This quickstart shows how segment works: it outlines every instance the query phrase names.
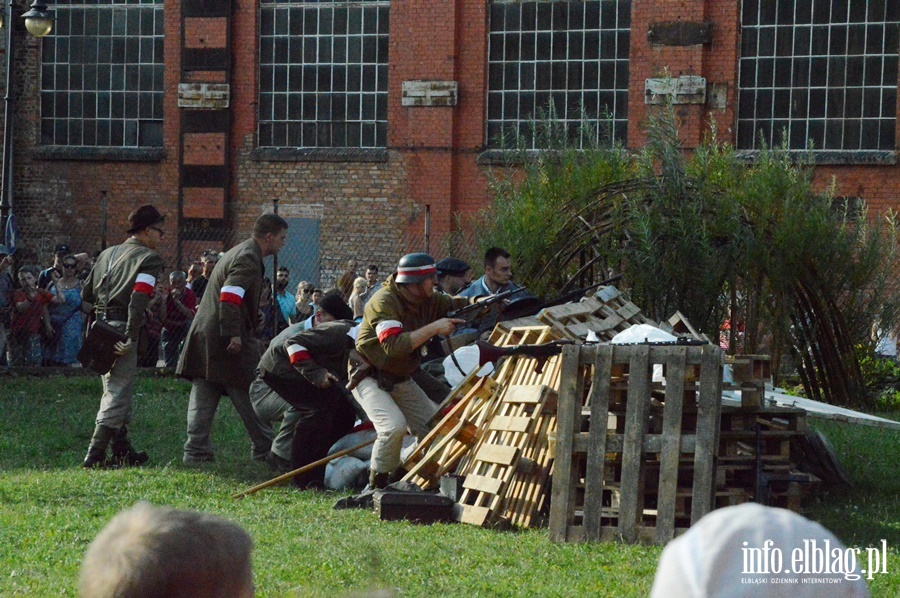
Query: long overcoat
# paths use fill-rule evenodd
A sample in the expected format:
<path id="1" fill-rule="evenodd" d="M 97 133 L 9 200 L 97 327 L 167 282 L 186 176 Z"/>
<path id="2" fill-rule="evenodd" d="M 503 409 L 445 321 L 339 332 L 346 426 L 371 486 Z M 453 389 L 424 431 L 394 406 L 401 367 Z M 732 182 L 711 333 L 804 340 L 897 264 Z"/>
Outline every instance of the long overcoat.
<path id="1" fill-rule="evenodd" d="M 230 249 L 216 265 L 186 338 L 176 371 L 177 374 L 189 379 L 196 377 L 224 385 L 248 389 L 255 376 L 255 370 L 261 354 L 259 343 L 255 335 L 263 276 L 262 247 L 252 238 Z M 241 336 L 242 348 L 238 354 L 230 354 L 225 350 L 233 336 Z"/>

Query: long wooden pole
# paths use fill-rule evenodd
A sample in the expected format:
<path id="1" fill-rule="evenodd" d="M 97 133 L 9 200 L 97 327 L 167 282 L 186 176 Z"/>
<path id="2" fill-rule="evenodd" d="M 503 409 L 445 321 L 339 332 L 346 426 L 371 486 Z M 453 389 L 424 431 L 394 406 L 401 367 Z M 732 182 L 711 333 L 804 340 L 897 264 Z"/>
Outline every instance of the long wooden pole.
<path id="1" fill-rule="evenodd" d="M 335 453 L 284 474 L 241 492 L 230 495 L 234 499 L 239 499 L 271 486 L 275 485 L 316 468 L 325 465 L 331 461 L 348 454 L 368 446 L 374 443 L 376 439 L 373 438 L 355 446 Z"/>

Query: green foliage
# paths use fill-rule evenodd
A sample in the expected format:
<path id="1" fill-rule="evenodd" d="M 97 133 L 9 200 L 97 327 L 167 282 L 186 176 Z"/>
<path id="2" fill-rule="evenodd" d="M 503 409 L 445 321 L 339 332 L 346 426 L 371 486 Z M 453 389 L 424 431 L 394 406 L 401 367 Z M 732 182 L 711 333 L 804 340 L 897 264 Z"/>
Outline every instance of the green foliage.
<path id="1" fill-rule="evenodd" d="M 680 310 L 695 327 L 715 338 L 727 318 L 739 323 L 745 332 L 733 352 L 772 354 L 776 372 L 782 356 L 792 353 L 807 355 L 830 343 L 835 358 L 821 371 L 815 359 L 801 360 L 807 376 L 827 371 L 819 385 L 847 380 L 833 398 L 847 401 L 854 394 L 858 371 L 850 346 L 872 343 L 871 329 L 892 329 L 900 318 L 900 290 L 896 283 L 898 221 L 896 215 L 835 210 L 833 192 L 816 192 L 811 165 L 784 147 L 761 147 L 757 161 L 748 165 L 714 135 L 715 125 L 700 147 L 686 153 L 680 144 L 677 116 L 671 105 L 652 112 L 646 126 L 648 144 L 630 154 L 617 146 L 596 146 L 581 150 L 567 144 L 565 136 L 550 137 L 543 150 L 532 153 L 522 168 L 500 171 L 493 184 L 495 200 L 478 225 L 481 250 L 490 245 L 504 246 L 514 255 L 518 281 L 542 294 L 553 295 L 577 274 L 592 273 L 594 282 L 620 271 L 633 300 L 652 320 L 663 321 Z M 580 278 L 577 287 L 591 283 Z"/>
<path id="2" fill-rule="evenodd" d="M 583 123 L 579 138 L 584 142 L 583 150 L 569 145 L 565 132 L 549 123 L 542 123 L 536 134 L 540 145 L 548 149 L 537 152 L 526 151 L 522 146 L 512 152 L 509 165 L 493 172 L 491 187 L 496 199 L 489 208 L 480 214 L 473 226 L 478 232 L 477 246 L 469 257 L 470 264 L 481 264 L 485 249 L 494 246 L 503 247 L 513 255 L 516 279 L 527 286 L 532 294 L 553 296 L 573 273 L 572 269 L 564 270 L 551 269 L 545 277 L 539 275 L 558 261 L 557 252 L 562 231 L 571 218 L 591 203 L 598 188 L 633 176 L 634 168 L 630 157 L 620 145 L 595 141 L 603 138 L 590 123 Z"/>

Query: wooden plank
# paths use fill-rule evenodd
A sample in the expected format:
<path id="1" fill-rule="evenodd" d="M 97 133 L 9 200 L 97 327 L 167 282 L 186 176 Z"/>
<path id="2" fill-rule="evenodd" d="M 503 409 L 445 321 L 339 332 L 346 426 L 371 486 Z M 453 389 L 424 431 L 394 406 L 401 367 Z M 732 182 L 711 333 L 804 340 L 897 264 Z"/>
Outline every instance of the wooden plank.
<path id="1" fill-rule="evenodd" d="M 665 404 L 663 418 L 662 449 L 660 455 L 660 476 L 658 490 L 656 533 L 655 542 L 663 546 L 674 537 L 676 499 L 680 454 L 681 429 L 683 406 L 686 351 L 682 350 L 667 361 Z"/>
<path id="2" fill-rule="evenodd" d="M 581 409 L 581 397 L 576 396 L 576 391 L 580 353 L 579 347 L 572 345 L 563 346 L 559 388 L 560 395 L 558 405 L 556 449 L 551 494 L 551 505 L 549 521 L 549 537 L 552 542 L 563 542 L 567 540 L 568 529 L 574 518 L 574 504 L 576 477 L 572 472 L 573 458 L 572 446 L 576 423 L 581 424 L 577 411 Z"/>
<path id="3" fill-rule="evenodd" d="M 587 453 L 587 473 L 585 483 L 583 525 L 586 541 L 599 542 L 600 537 L 607 431 L 608 414 L 613 352 L 613 347 L 609 345 L 599 346 L 594 367 L 594 374 L 588 399 L 591 411 L 590 422 L 590 438 Z"/>
<path id="4" fill-rule="evenodd" d="M 712 510 L 714 503 L 715 458 L 718 448 L 718 437 L 720 421 L 723 353 L 719 347 L 705 344 L 702 348 L 702 361 L 698 404 L 696 449 L 694 455 L 694 475 L 692 495 L 691 524 L 696 524 L 699 519 Z"/>
<path id="5" fill-rule="evenodd" d="M 647 406 L 650 400 L 650 384 L 652 372 L 649 365 L 649 345 L 615 346 L 615 354 L 629 355 L 629 379 L 628 383 L 625 432 L 625 442 L 623 447 L 620 515 L 618 523 L 619 532 L 625 542 L 634 543 L 637 538 L 636 531 L 643 508 L 643 495 L 641 491 L 643 459 L 643 443 Z"/>
<path id="6" fill-rule="evenodd" d="M 482 527 L 487 521 L 491 510 L 487 507 L 455 504 L 454 507 L 454 519 L 459 522 Z"/>
<path id="7" fill-rule="evenodd" d="M 528 431 L 532 421 L 532 419 L 528 417 L 500 416 L 496 416 L 490 421 L 489 428 L 491 430 L 506 431 L 524 433 Z"/>
<path id="8" fill-rule="evenodd" d="M 476 453 L 475 460 L 483 462 L 506 466 L 512 466 L 519 457 L 520 451 L 518 447 L 493 444 L 482 444 Z"/>
<path id="9" fill-rule="evenodd" d="M 507 392 L 503 396 L 502 401 L 505 403 L 524 403 L 537 404 L 544 400 L 545 394 L 551 390 L 547 386 L 540 384 L 533 384 L 529 385 L 523 384 L 509 385 Z"/>
<path id="10" fill-rule="evenodd" d="M 499 494 L 502 487 L 502 481 L 494 478 L 473 474 L 471 474 L 464 479 L 463 487 L 480 492 L 484 492 L 495 495 Z"/>

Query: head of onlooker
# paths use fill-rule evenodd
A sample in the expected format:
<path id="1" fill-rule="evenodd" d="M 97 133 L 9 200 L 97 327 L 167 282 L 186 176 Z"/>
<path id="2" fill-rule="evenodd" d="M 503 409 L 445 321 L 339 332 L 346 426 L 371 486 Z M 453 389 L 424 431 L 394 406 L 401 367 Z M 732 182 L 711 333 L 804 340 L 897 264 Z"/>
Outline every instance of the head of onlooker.
<path id="1" fill-rule="evenodd" d="M 364 293 L 367 287 L 367 282 L 365 278 L 361 277 L 357 277 L 353 282 L 352 292 L 358 295 Z"/>
<path id="2" fill-rule="evenodd" d="M 370 288 L 376 285 L 378 281 L 378 266 L 374 264 L 370 264 L 367 268 L 365 273 L 365 277 L 367 282 L 367 286 Z"/>
<path id="3" fill-rule="evenodd" d="M 115 516 L 91 543 L 83 560 L 79 584 L 80 594 L 85 598 L 204 598 L 249 597 L 254 595 L 251 555 L 253 544 L 249 535 L 238 525 L 215 515 L 198 512 L 155 507 L 147 503 L 141 502 Z"/>
<path id="4" fill-rule="evenodd" d="M 470 282 L 471 267 L 465 262 L 461 260 L 453 258 L 444 258 L 436 263 L 438 278 L 438 282 L 441 290 L 446 293 L 451 295 L 455 295 Z"/>
<path id="5" fill-rule="evenodd" d="M 217 251 L 212 250 L 208 250 L 203 252 L 200 259 L 201 270 L 201 275 L 206 278 L 209 279 L 218 261 L 219 256 Z"/>
<path id="6" fill-rule="evenodd" d="M 319 308 L 313 318 L 313 325 L 315 326 L 322 323 L 335 320 L 353 320 L 353 313 L 349 306 L 344 302 L 340 294 L 329 294 L 320 301 Z"/>
<path id="7" fill-rule="evenodd" d="M 185 272 L 176 269 L 169 274 L 170 294 L 177 300 L 184 292 L 187 287 L 187 277 Z"/>
<path id="8" fill-rule="evenodd" d="M 512 271 L 511 267 L 510 254 L 502 248 L 492 247 L 486 251 L 484 260 L 485 276 L 485 285 L 493 292 L 509 283 L 512 278 Z"/>
<path id="9" fill-rule="evenodd" d="M 203 267 L 199 261 L 193 261 L 188 268 L 187 273 L 187 282 L 189 283 L 198 277 L 202 275 L 203 271 Z"/>
<path id="10" fill-rule="evenodd" d="M 311 294 L 311 303 L 316 306 L 319 306 L 322 298 L 323 293 L 321 289 L 314 289 Z"/>
<path id="11" fill-rule="evenodd" d="M 276 291 L 280 294 L 284 294 L 288 286 L 290 277 L 290 272 L 288 268 L 284 266 L 280 266 L 277 270 L 276 275 Z"/>
<path id="12" fill-rule="evenodd" d="M 69 253 L 63 257 L 60 263 L 60 267 L 62 274 L 61 279 L 70 284 L 76 282 L 79 268 L 78 260 L 74 254 Z"/>
<path id="13" fill-rule="evenodd" d="M 721 596 L 774 596 L 788 598 L 830 596 L 869 597 L 868 588 L 860 576 L 855 557 L 848 563 L 850 553 L 833 534 L 822 526 L 788 510 L 763 506 L 753 502 L 719 509 L 706 515 L 683 535 L 670 542 L 662 552 L 650 597 L 689 596 L 698 598 Z M 800 560 L 814 554 L 816 547 L 830 564 L 830 574 L 816 568 L 816 563 L 796 563 L 796 550 L 800 551 Z M 783 559 L 777 573 L 771 566 L 776 548 Z M 811 584 L 803 578 L 814 579 Z"/>
<path id="14" fill-rule="evenodd" d="M 62 261 L 65 256 L 72 253 L 68 245 L 66 244 L 58 244 L 55 248 L 53 256 L 53 267 L 61 269 Z"/>
<path id="15" fill-rule="evenodd" d="M 20 267 L 17 272 L 17 277 L 20 287 L 26 292 L 34 290 L 37 284 L 37 278 L 40 272 L 39 266 L 29 264 Z"/>
<path id="16" fill-rule="evenodd" d="M 284 245 L 286 240 L 286 233 L 288 226 L 287 220 L 273 213 L 266 213 L 258 217 L 255 223 L 252 235 L 262 250 L 263 257 L 277 254 Z"/>

